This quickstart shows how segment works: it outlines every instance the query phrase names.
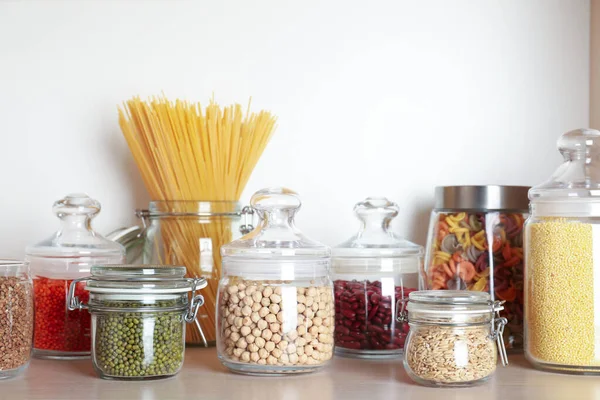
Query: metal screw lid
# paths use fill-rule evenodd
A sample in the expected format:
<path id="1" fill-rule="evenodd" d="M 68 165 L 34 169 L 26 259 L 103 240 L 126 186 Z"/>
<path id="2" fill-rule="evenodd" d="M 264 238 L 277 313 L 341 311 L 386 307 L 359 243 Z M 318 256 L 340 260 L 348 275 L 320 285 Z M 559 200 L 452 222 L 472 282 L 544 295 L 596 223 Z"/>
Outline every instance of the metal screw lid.
<path id="1" fill-rule="evenodd" d="M 527 211 L 529 207 L 528 190 L 531 188 L 524 186 L 508 186 L 487 185 L 483 186 L 440 186 L 435 188 L 435 209 L 470 210 L 504 210 Z"/>

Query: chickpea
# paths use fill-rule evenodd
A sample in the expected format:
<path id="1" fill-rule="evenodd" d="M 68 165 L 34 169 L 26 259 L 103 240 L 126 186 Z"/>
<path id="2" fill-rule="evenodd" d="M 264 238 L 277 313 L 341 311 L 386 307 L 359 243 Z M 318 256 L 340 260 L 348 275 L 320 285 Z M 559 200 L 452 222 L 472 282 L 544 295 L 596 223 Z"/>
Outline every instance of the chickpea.
<path id="1" fill-rule="evenodd" d="M 268 297 L 263 297 L 261 301 L 261 303 L 264 307 L 268 307 L 270 305 L 270 301 Z"/>
<path id="2" fill-rule="evenodd" d="M 250 316 L 252 314 L 252 310 L 250 306 L 247 305 L 242 308 L 242 315 L 246 316 Z"/>
<path id="3" fill-rule="evenodd" d="M 276 344 L 274 342 L 270 341 L 268 342 L 266 342 L 265 347 L 266 350 L 270 352 L 274 350 L 276 346 Z"/>
<path id="4" fill-rule="evenodd" d="M 305 303 L 306 307 L 312 307 L 313 303 L 314 303 L 314 301 L 313 297 L 307 295 L 306 298 L 306 299 Z"/>
<path id="5" fill-rule="evenodd" d="M 297 288 L 297 294 L 300 295 L 304 295 L 306 290 L 306 289 L 302 287 L 298 287 L 300 288 Z"/>
<path id="6" fill-rule="evenodd" d="M 243 349 L 239 348 L 235 348 L 233 351 L 233 355 L 236 357 L 240 357 L 241 355 L 244 351 Z"/>
<path id="7" fill-rule="evenodd" d="M 280 295 L 276 294 L 273 294 L 269 297 L 271 302 L 276 304 L 280 303 L 282 299 Z"/>
<path id="8" fill-rule="evenodd" d="M 300 356 L 304 354 L 305 352 L 305 350 L 303 346 L 297 346 L 297 350 L 296 352 L 298 356 Z"/>
<path id="9" fill-rule="evenodd" d="M 272 303 L 269 307 L 269 311 L 273 314 L 277 314 L 280 310 L 280 306 L 277 304 Z"/>
<path id="10" fill-rule="evenodd" d="M 258 321 L 257 324 L 258 329 L 262 330 L 261 331 L 267 328 L 268 326 L 268 322 L 262 319 Z"/>
<path id="11" fill-rule="evenodd" d="M 251 332 L 251 328 L 248 326 L 242 326 L 240 329 L 240 333 L 242 336 L 246 336 L 250 334 Z"/>
<path id="12" fill-rule="evenodd" d="M 297 330 L 294 330 L 287 332 L 286 335 L 289 341 L 295 341 L 298 337 L 298 332 Z"/>
<path id="13" fill-rule="evenodd" d="M 250 317 L 251 319 L 254 323 L 258 323 L 259 322 L 261 318 L 258 312 L 253 312 Z"/>
<path id="14" fill-rule="evenodd" d="M 306 326 L 303 325 L 299 325 L 297 329 L 298 334 L 301 336 L 305 335 L 307 331 L 307 330 Z"/>
<path id="15" fill-rule="evenodd" d="M 281 296 L 282 292 L 282 288 L 279 286 L 274 289 L 274 293 Z M 291 281 L 288 281 L 287 284 L 291 284 Z M 284 283 L 286 283 L 285 281 Z"/>
<path id="16" fill-rule="evenodd" d="M 278 348 L 282 350 L 285 350 L 287 347 L 289 343 L 285 340 L 281 340 L 277 345 Z"/>
<path id="17" fill-rule="evenodd" d="M 237 317 L 241 317 L 243 316 L 241 310 L 241 308 L 240 307 L 236 307 L 233 311 L 235 316 Z"/>
<path id="18" fill-rule="evenodd" d="M 230 339 L 235 342 L 237 342 L 240 338 L 240 334 L 236 332 L 232 332 L 230 335 Z"/>
<path id="19" fill-rule="evenodd" d="M 309 333 L 314 337 L 316 337 L 317 336 L 319 332 L 318 331 L 318 327 L 315 326 L 311 326 L 313 327 L 309 328 Z"/>
<path id="20" fill-rule="evenodd" d="M 317 327 L 321 326 L 322 324 L 322 318 L 321 318 L 317 316 L 313 318 L 313 325 Z"/>
<path id="21" fill-rule="evenodd" d="M 253 292 L 252 294 L 252 298 L 255 303 L 260 303 L 263 297 L 261 292 L 257 290 L 258 291 Z"/>
<path id="22" fill-rule="evenodd" d="M 260 337 L 261 335 L 261 329 L 257 328 L 254 328 L 252 331 L 252 335 L 256 337 Z"/>
<path id="23" fill-rule="evenodd" d="M 261 318 L 265 318 L 270 312 L 268 308 L 266 307 L 262 307 L 259 311 L 259 315 Z"/>
<path id="24" fill-rule="evenodd" d="M 246 349 L 248 344 L 245 339 L 246 338 L 240 338 L 236 343 L 237 348 Z"/>
<path id="25" fill-rule="evenodd" d="M 256 362 L 260 360 L 260 357 L 257 352 L 253 352 L 250 354 L 250 358 L 252 362 Z"/>
<path id="26" fill-rule="evenodd" d="M 280 332 L 281 326 L 279 323 L 273 323 L 269 325 L 269 330 L 270 328 L 271 332 L 276 333 Z"/>
<path id="27" fill-rule="evenodd" d="M 245 306 L 252 306 L 254 303 L 253 299 L 249 296 L 245 296 L 242 301 Z"/>
<path id="28" fill-rule="evenodd" d="M 299 356 L 299 363 L 302 364 L 306 364 L 308 359 L 308 356 L 305 354 L 303 354 Z"/>
<path id="29" fill-rule="evenodd" d="M 246 351 L 242 353 L 241 357 L 240 357 L 242 361 L 246 362 L 250 361 L 250 352 Z"/>
<path id="30" fill-rule="evenodd" d="M 279 358 L 282 354 L 282 350 L 281 350 L 277 348 L 276 348 L 271 351 L 271 355 L 272 355 L 277 358 Z"/>
<path id="31" fill-rule="evenodd" d="M 257 364 L 262 365 L 266 365 L 266 360 L 264 359 L 259 359 L 257 362 Z"/>
<path id="32" fill-rule="evenodd" d="M 279 357 L 279 361 L 284 364 L 289 364 L 290 360 L 288 355 L 284 353 Z"/>
<path id="33" fill-rule="evenodd" d="M 242 319 L 242 325 L 246 326 L 250 326 L 252 323 L 252 322 L 251 318 L 247 316 Z"/>
<path id="34" fill-rule="evenodd" d="M 287 353 L 289 354 L 296 353 L 297 350 L 296 345 L 292 344 L 289 344 L 286 349 Z"/>
<path id="35" fill-rule="evenodd" d="M 249 344 L 247 349 L 253 354 L 257 353 L 259 349 L 259 348 L 256 344 L 252 343 L 253 344 Z"/>
<path id="36" fill-rule="evenodd" d="M 283 323 L 284 321 L 284 313 L 280 311 L 281 312 L 277 313 L 276 317 L 278 322 Z"/>
<path id="37" fill-rule="evenodd" d="M 306 298 L 303 294 L 299 294 L 297 297 L 297 303 L 300 304 L 305 305 L 306 303 Z"/>
<path id="38" fill-rule="evenodd" d="M 289 357 L 289 362 L 292 364 L 297 364 L 299 360 L 299 356 L 296 354 L 290 354 Z"/>
<path id="39" fill-rule="evenodd" d="M 276 344 L 277 344 L 282 340 L 281 335 L 280 336 L 277 332 L 275 335 L 274 333 L 271 339 L 271 341 L 275 343 Z"/>
<path id="40" fill-rule="evenodd" d="M 297 312 L 300 314 L 304 312 L 306 308 L 307 307 L 303 304 L 299 303 L 297 305 Z"/>
<path id="41" fill-rule="evenodd" d="M 232 294 L 234 295 L 231 295 L 230 299 L 230 303 L 237 304 L 240 302 L 239 298 L 236 294 Z"/>
<path id="42" fill-rule="evenodd" d="M 314 350 L 312 346 L 308 345 L 307 344 L 304 348 L 304 351 L 305 355 L 310 356 L 312 355 Z"/>
<path id="43" fill-rule="evenodd" d="M 258 353 L 261 359 L 265 359 L 269 356 L 269 352 L 263 348 L 259 349 Z"/>
<path id="44" fill-rule="evenodd" d="M 272 338 L 273 334 L 272 330 L 266 329 L 262 331 L 261 336 L 263 338 L 268 341 L 269 340 Z"/>
<path id="45" fill-rule="evenodd" d="M 251 308 L 253 312 L 258 312 L 262 307 L 263 306 L 259 303 L 261 302 L 256 302 L 252 304 Z"/>
<path id="46" fill-rule="evenodd" d="M 262 293 L 263 297 L 269 297 L 273 294 L 273 290 L 270 286 L 266 286 Z"/>
<path id="47" fill-rule="evenodd" d="M 238 292 L 239 289 L 238 288 L 236 285 L 232 285 L 227 288 L 227 292 L 231 295 L 232 295 Z"/>
<path id="48" fill-rule="evenodd" d="M 250 344 L 255 342 L 256 337 L 251 334 L 247 334 L 249 335 L 245 336 L 246 341 Z"/>
<path id="49" fill-rule="evenodd" d="M 306 293 L 306 295 L 310 297 L 315 297 L 313 296 L 317 295 L 317 290 L 313 287 L 309 287 Z"/>
<path id="50" fill-rule="evenodd" d="M 263 348 L 265 346 L 266 342 L 267 341 L 263 338 L 261 337 L 257 337 L 255 338 L 255 342 L 254 344 L 259 348 Z"/>
<path id="51" fill-rule="evenodd" d="M 267 365 L 276 365 L 277 363 L 277 358 L 271 355 L 272 356 L 268 356 L 267 361 Z"/>

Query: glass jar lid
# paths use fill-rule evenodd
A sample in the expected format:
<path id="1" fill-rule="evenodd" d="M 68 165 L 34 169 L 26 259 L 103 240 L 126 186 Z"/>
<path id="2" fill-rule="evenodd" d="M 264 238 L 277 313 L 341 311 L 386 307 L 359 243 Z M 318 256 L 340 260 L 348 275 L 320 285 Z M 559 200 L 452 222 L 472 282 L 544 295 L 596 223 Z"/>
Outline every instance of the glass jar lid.
<path id="1" fill-rule="evenodd" d="M 424 247 L 398 237 L 390 230 L 391 221 L 399 214 L 399 206 L 384 197 L 369 197 L 355 205 L 354 210 L 355 215 L 361 222 L 361 226 L 358 232 L 348 240 L 333 248 L 332 253 L 334 258 L 342 257 L 355 258 L 369 258 L 422 257 Z"/>
<path id="2" fill-rule="evenodd" d="M 89 292 L 100 293 L 129 294 L 139 294 L 182 293 L 206 287 L 207 283 L 205 279 L 193 279 L 185 278 L 186 268 L 182 266 L 138 265 L 100 265 L 91 267 L 91 277 L 84 279 L 87 283 L 86 288 Z"/>
<path id="3" fill-rule="evenodd" d="M 417 291 L 409 293 L 409 300 L 406 309 L 409 313 L 409 320 L 411 312 L 443 314 L 480 314 L 487 315 L 491 320 L 494 310 L 490 294 L 485 292 L 454 290 L 429 290 L 425 291 Z"/>
<path id="4" fill-rule="evenodd" d="M 549 179 L 545 182 L 532 188 L 529 193 L 529 198 L 533 201 L 578 201 L 582 199 L 600 198 L 600 131 L 589 129 L 578 129 L 563 134 L 557 142 L 558 151 L 562 154 L 564 161 Z"/>
<path id="5" fill-rule="evenodd" d="M 330 257 L 331 251 L 329 247 L 306 237 L 295 225 L 295 216 L 302 205 L 298 194 L 288 188 L 268 188 L 256 192 L 251 199 L 251 206 L 260 219 L 258 226 L 252 231 L 241 238 L 221 247 L 221 253 L 223 257 L 255 259 L 281 259 L 285 260 L 292 259 L 304 259 L 308 260 L 319 259 L 326 259 Z"/>
<path id="6" fill-rule="evenodd" d="M 101 207 L 99 202 L 84 194 L 71 194 L 53 204 L 53 211 L 60 220 L 60 229 L 50 237 L 43 241 L 27 248 L 25 252 L 29 255 L 55 257 L 82 256 L 91 257 L 95 256 L 112 257 L 122 257 L 125 253 L 123 246 L 107 239 L 93 230 L 91 226 L 91 221 L 100 211 Z"/>

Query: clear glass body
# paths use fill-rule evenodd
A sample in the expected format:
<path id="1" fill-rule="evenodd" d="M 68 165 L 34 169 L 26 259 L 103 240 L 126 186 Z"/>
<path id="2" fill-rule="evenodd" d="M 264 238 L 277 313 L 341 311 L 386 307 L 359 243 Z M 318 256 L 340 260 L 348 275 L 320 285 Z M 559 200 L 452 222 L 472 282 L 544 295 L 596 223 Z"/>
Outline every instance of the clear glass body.
<path id="1" fill-rule="evenodd" d="M 589 374 L 600 374 L 600 320 L 598 312 L 600 305 L 600 271 L 599 267 L 600 219 L 600 132 L 591 130 L 575 130 L 562 135 L 558 142 L 558 147 L 564 158 L 564 162 L 548 181 L 531 189 L 529 193 L 531 214 L 525 225 L 526 238 L 525 303 L 525 355 L 532 364 L 538 368 L 558 372 Z"/>
<path id="2" fill-rule="evenodd" d="M 215 345 L 216 335 L 215 328 L 216 324 L 215 314 L 218 282 L 221 276 L 221 259 L 220 250 L 223 245 L 241 236 L 241 222 L 242 209 L 239 203 L 226 201 L 210 202 L 180 201 L 158 201 L 150 203 L 146 222 L 145 238 L 142 259 L 144 264 L 175 265 L 182 265 L 186 267 L 190 277 L 204 277 L 208 283 L 205 296 L 206 304 L 201 310 L 194 324 L 187 326 L 187 344 L 205 345 L 200 331 L 201 328 L 209 345 Z"/>
<path id="3" fill-rule="evenodd" d="M 442 386 L 455 387 L 470 386 L 484 382 L 490 378 L 495 371 L 497 362 L 497 354 L 496 345 L 490 336 L 490 328 L 489 324 L 461 327 L 457 326 L 427 325 L 412 322 L 410 326 L 410 331 L 406 342 L 404 362 L 405 368 L 410 377 L 417 383 L 427 386 Z"/>
<path id="4" fill-rule="evenodd" d="M 27 263 L 10 260 L 0 260 L 0 335 L 2 339 L 2 344 L 0 352 L 0 379 L 12 378 L 18 375 L 29 366 L 32 349 L 34 314 L 33 301 L 33 287 Z"/>
<path id="5" fill-rule="evenodd" d="M 500 310 L 501 306 L 491 306 L 489 293 L 464 294 L 464 291 L 436 291 L 411 292 L 406 308 L 410 329 L 406 342 L 404 353 L 404 366 L 409 376 L 416 382 L 424 386 L 455 387 L 470 386 L 484 382 L 490 378 L 496 370 L 497 358 L 497 350 L 492 326 L 493 310 Z"/>
<path id="6" fill-rule="evenodd" d="M 217 315 L 217 350 L 220 361 L 233 372 L 257 375 L 282 375 L 316 371 L 329 363 L 333 355 L 335 310 L 333 296 L 333 286 L 328 274 L 331 263 L 329 248 L 304 237 L 294 224 L 294 216 L 300 206 L 300 202 L 296 194 L 287 189 L 276 188 L 256 192 L 250 203 L 261 219 L 259 226 L 252 232 L 222 248 L 223 262 L 223 277 L 219 284 Z"/>
<path id="7" fill-rule="evenodd" d="M 409 327 L 407 323 L 398 322 L 398 301 L 408 298 L 409 293 L 417 290 L 419 272 L 422 266 L 423 247 L 396 237 L 389 228 L 392 219 L 398 215 L 398 206 L 384 198 L 370 197 L 356 204 L 353 211 L 361 222 L 359 233 L 333 249 L 332 264 L 332 277 L 334 281 L 335 305 L 336 314 L 335 347 L 336 354 L 350 357 L 365 358 L 396 358 L 402 353 Z"/>
<path id="8" fill-rule="evenodd" d="M 92 331 L 93 342 L 92 347 L 92 359 L 94 368 L 101 378 L 109 379 L 142 380 L 164 378 L 177 374 L 183 366 L 185 343 L 185 316 L 188 295 L 156 295 L 132 296 L 97 294 L 92 293 L 91 297 Z"/>
<path id="9" fill-rule="evenodd" d="M 36 313 L 34 339 L 34 356 L 41 358 L 68 359 L 89 357 L 91 348 L 91 318 L 87 311 L 68 312 L 66 299 L 71 281 L 89 275 L 91 266 L 98 264 L 119 264 L 124 261 L 125 249 L 117 243 L 108 240 L 92 230 L 91 221 L 100 211 L 100 203 L 83 194 L 72 194 L 56 202 L 53 207 L 54 212 L 60 220 L 60 229 L 49 238 L 33 246 L 27 247 L 26 258 L 30 265 L 34 286 L 34 296 Z M 84 289 L 84 284 L 79 284 L 76 289 L 77 296 L 87 301 L 87 293 Z"/>
<path id="10" fill-rule="evenodd" d="M 524 309 L 524 249 L 523 226 L 528 214 L 524 211 L 433 210 L 431 217 L 425 256 L 424 272 L 421 277 L 421 288 L 437 290 L 462 290 L 479 291 L 489 293 L 492 299 L 505 301 L 501 316 L 508 320 L 503 337 L 506 348 L 510 350 L 519 350 L 523 349 L 524 333 L 523 321 Z"/>

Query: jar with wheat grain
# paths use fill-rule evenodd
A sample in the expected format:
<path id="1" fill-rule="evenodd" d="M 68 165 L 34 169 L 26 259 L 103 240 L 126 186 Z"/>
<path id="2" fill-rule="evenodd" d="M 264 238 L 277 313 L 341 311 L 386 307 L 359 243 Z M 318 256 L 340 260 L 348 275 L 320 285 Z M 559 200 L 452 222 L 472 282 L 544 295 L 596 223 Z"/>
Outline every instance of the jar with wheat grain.
<path id="1" fill-rule="evenodd" d="M 401 319 L 407 319 L 410 327 L 404 351 L 404 365 L 409 376 L 416 382 L 425 386 L 446 387 L 459 387 L 475 385 L 486 381 L 495 373 L 498 351 L 503 365 L 507 365 L 506 352 L 502 338 L 502 332 L 507 320 L 497 314 L 503 309 L 502 302 L 492 301 L 489 293 L 446 290 L 434 290 L 430 291 L 417 291 L 409 294 L 409 298 Z"/>
<path id="2" fill-rule="evenodd" d="M 232 372 L 256 375 L 278 375 L 302 373 L 315 371 L 328 364 L 333 355 L 335 307 L 333 297 L 333 285 L 328 275 L 331 259 L 329 248 L 304 236 L 295 226 L 294 217 L 301 204 L 297 194 L 288 189 L 275 188 L 258 191 L 251 199 L 251 205 L 260 218 L 260 223 L 255 230 L 222 248 L 223 276 L 219 284 L 217 311 L 217 350 L 220 361 Z"/>
<path id="3" fill-rule="evenodd" d="M 529 193 L 531 214 L 525 224 L 526 250 L 525 259 L 525 355 L 535 367 L 551 371 L 590 374 L 600 374 L 600 294 L 600 131 L 587 129 L 579 129 L 564 134 L 558 141 L 558 148 L 565 160 L 548 181 L 531 189 Z"/>

